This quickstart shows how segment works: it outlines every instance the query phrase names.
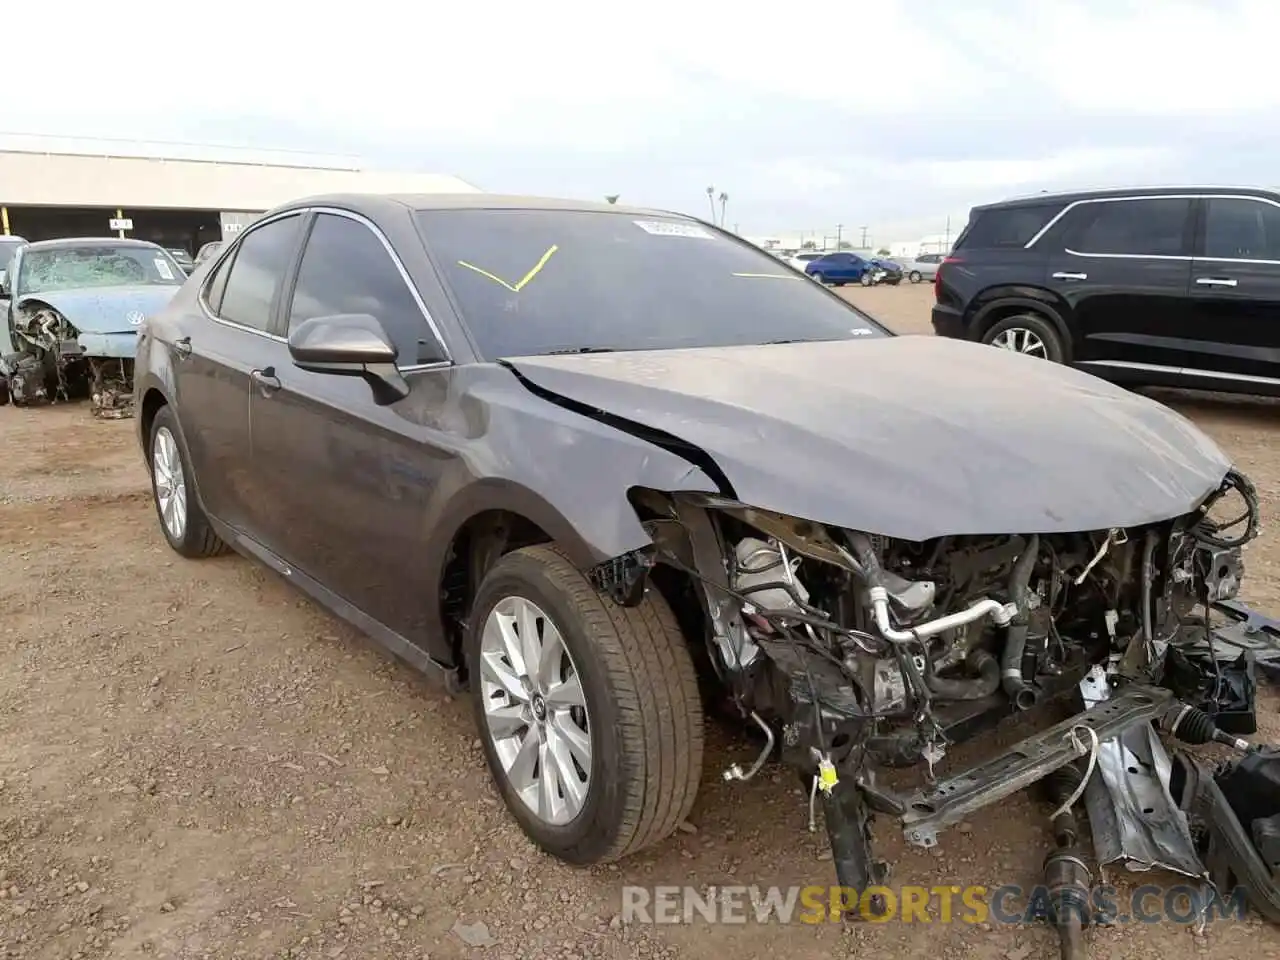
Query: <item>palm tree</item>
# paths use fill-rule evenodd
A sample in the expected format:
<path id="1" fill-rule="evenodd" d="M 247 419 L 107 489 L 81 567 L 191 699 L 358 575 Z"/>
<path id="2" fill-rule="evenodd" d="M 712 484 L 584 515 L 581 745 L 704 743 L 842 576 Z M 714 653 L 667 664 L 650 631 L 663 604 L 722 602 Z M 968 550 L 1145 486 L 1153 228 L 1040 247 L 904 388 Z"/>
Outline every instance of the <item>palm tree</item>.
<path id="1" fill-rule="evenodd" d="M 714 186 L 708 186 L 706 189 L 706 193 L 711 210 L 712 222 L 714 224 L 716 216 L 715 207 L 715 190 Z"/>
<path id="2" fill-rule="evenodd" d="M 610 204 L 616 204 L 618 200 L 620 195 L 616 194 L 612 195 L 606 195 L 605 197 L 606 201 Z"/>
<path id="3" fill-rule="evenodd" d="M 720 224 L 721 228 L 724 228 L 725 224 L 725 209 L 729 198 L 726 192 L 719 193 L 720 209 L 721 207 Z M 713 210 L 713 217 L 714 215 L 714 208 Z"/>

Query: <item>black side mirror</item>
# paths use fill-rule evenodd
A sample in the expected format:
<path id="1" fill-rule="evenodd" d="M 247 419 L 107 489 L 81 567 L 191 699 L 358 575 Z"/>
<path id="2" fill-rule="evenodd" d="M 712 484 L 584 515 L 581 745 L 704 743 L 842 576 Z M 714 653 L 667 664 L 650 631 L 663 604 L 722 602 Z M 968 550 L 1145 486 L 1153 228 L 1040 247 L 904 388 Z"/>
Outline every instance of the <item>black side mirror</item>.
<path id="1" fill-rule="evenodd" d="M 307 319 L 290 330 L 288 346 L 295 365 L 302 369 L 314 372 L 362 377 L 369 383 L 379 404 L 392 403 L 409 395 L 409 386 L 394 365 L 399 352 L 382 326 L 373 316 L 362 314 L 348 314 Z"/>

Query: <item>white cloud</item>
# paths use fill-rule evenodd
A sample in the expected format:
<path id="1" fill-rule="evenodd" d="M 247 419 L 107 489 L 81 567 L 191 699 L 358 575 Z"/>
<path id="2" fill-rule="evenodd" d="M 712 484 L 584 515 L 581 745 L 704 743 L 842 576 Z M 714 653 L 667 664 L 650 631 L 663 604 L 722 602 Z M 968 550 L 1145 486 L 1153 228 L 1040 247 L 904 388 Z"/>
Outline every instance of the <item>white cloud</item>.
<path id="1" fill-rule="evenodd" d="M 1197 146 L 1198 122 L 1230 126 L 1233 117 L 1280 107 L 1271 49 L 1280 30 L 1280 5 L 1260 0 L 1092 0 L 1034 4 L 981 0 L 945 5 L 889 0 L 817 11 L 714 0 L 655 0 L 621 5 L 584 0 L 426 4 L 365 0 L 353 5 L 304 7 L 278 0 L 220 0 L 216 5 L 66 0 L 57 4 L 16 4 L 5 19 L 10 90 L 1 126 L 10 130 L 104 133 L 155 140 L 207 121 L 222 132 L 242 127 L 260 148 L 290 149 L 289 129 L 333 130 L 335 153 L 373 142 L 427 164 L 466 153 L 486 170 L 448 169 L 463 177 L 517 189 L 543 182 L 562 192 L 615 190 L 662 205 L 696 207 L 708 177 L 729 192 L 743 219 L 807 217 L 906 220 L 1007 192 L 1079 181 L 1138 180 L 1155 167 L 1190 181 L 1223 166 L 1213 147 Z M 1240 158 L 1238 180 L 1266 162 Z M 557 156 L 576 172 L 556 181 Z M 722 171 L 735 171 L 739 182 L 722 184 Z M 585 169 L 600 182 L 582 187 Z M 786 129 L 785 140 L 760 134 Z"/>

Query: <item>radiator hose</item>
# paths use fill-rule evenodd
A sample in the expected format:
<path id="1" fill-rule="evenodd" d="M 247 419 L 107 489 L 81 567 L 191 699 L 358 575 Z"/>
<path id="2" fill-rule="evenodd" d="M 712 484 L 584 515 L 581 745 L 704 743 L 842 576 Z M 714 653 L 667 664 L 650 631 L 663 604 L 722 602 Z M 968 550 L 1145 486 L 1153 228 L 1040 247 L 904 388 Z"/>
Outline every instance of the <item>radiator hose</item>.
<path id="1" fill-rule="evenodd" d="M 1009 583 L 1010 598 L 1018 610 L 1006 632 L 1006 640 L 1001 660 L 1002 687 L 1018 710 L 1028 710 L 1038 702 L 1038 694 L 1024 671 L 1024 656 L 1029 628 L 1029 583 L 1039 551 L 1039 534 L 1032 534 L 1025 548 L 1014 564 Z"/>

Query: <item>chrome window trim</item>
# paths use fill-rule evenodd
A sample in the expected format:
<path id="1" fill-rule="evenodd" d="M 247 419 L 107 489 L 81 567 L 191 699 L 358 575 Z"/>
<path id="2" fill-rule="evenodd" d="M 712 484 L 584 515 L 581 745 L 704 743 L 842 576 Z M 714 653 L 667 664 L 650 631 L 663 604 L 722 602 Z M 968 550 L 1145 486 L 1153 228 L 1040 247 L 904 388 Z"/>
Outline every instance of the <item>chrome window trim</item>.
<path id="1" fill-rule="evenodd" d="M 1280 207 L 1280 201 L 1265 197 L 1233 193 L 1176 193 L 1127 196 L 1086 198 L 1071 202 L 1060 211 L 1025 244 L 1024 249 L 1030 249 L 1064 217 L 1073 209 L 1084 204 L 1125 202 L 1164 199 L 1193 200 L 1239 200 L 1252 201 Z M 1200 257 L 1176 255 L 1117 254 L 1082 252 L 1064 248 L 1065 252 L 1074 256 L 1117 259 L 1144 259 L 1185 261 L 1200 260 L 1225 263 L 1264 264 L 1280 264 L 1278 260 L 1264 260 Z"/>
<path id="2" fill-rule="evenodd" d="M 377 238 L 392 261 L 427 325 L 444 354 L 445 359 L 428 363 L 397 366 L 401 373 L 414 372 L 452 366 L 456 363 L 437 324 L 432 317 L 400 258 L 382 231 L 369 219 L 355 212 L 327 206 L 288 209 L 256 221 L 223 249 L 199 291 L 197 301 L 204 314 L 212 321 L 237 330 L 252 333 L 278 343 L 287 343 L 288 338 L 218 317 L 211 308 L 206 295 L 214 275 L 228 256 L 243 243 L 243 239 L 258 228 L 288 217 L 310 213 L 340 216 L 361 224 Z"/>
<path id="3" fill-rule="evenodd" d="M 308 208 L 316 214 L 325 213 L 344 217 L 364 225 L 380 242 L 395 266 L 403 282 L 410 293 L 422 316 L 444 354 L 444 360 L 425 364 L 416 364 L 397 368 L 402 371 L 434 366 L 438 363 L 451 365 L 455 363 L 442 332 L 431 315 L 403 263 L 385 235 L 372 221 L 360 214 L 337 208 L 319 206 Z"/>
<path id="4" fill-rule="evenodd" d="M 203 281 L 197 296 L 197 302 L 205 316 L 212 321 L 235 330 L 250 333 L 274 342 L 287 343 L 287 339 L 266 331 L 221 318 L 215 314 L 207 300 L 207 292 L 217 272 L 231 255 L 232 251 L 237 251 L 244 237 L 249 235 L 260 227 L 291 216 L 300 216 L 309 211 L 305 209 L 291 209 L 257 220 L 219 251 L 207 277 Z"/>

